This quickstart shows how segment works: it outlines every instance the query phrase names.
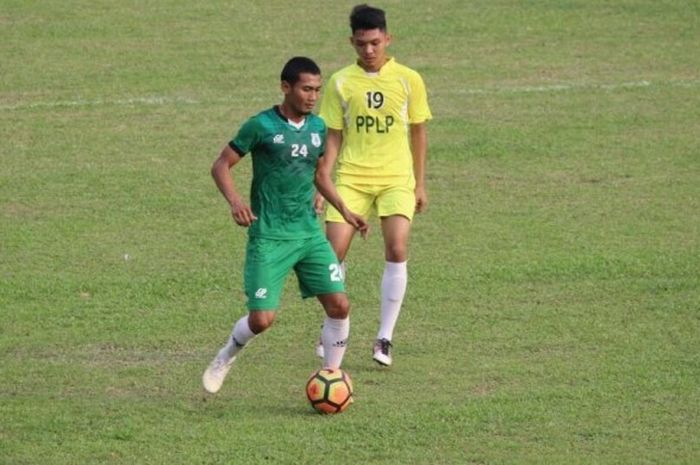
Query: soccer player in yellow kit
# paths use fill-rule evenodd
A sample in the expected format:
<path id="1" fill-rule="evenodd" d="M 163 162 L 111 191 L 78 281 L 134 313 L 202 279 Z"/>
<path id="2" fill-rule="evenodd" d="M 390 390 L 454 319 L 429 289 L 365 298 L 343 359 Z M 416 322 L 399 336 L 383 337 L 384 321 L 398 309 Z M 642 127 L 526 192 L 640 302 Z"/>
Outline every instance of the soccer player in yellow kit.
<path id="1" fill-rule="evenodd" d="M 363 4 L 355 6 L 350 15 L 351 34 L 350 41 L 359 59 L 355 63 L 336 72 L 327 84 L 320 108 L 320 116 L 325 120 L 328 130 L 325 156 L 320 163 L 316 176 L 327 181 L 337 159 L 336 180 L 337 190 L 349 209 L 366 218 L 373 214 L 379 216 L 385 247 L 385 267 L 381 284 L 380 326 L 373 349 L 373 360 L 386 367 L 392 364 L 391 350 L 393 334 L 406 290 L 409 232 L 414 213 L 425 211 L 428 202 L 425 185 L 425 172 L 427 145 L 426 122 L 432 117 L 428 104 L 424 82 L 417 72 L 396 62 L 386 51 L 392 39 L 387 30 L 384 10 Z M 326 234 L 339 260 L 344 261 L 356 229 L 346 222 L 338 211 L 329 204 L 326 215 Z"/>

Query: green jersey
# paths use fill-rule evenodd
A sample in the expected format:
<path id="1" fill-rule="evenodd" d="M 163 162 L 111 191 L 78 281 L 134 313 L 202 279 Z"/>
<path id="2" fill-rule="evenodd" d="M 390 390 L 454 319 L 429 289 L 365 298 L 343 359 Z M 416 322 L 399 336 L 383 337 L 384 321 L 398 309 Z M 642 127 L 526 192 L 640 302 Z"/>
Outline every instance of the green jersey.
<path id="1" fill-rule="evenodd" d="M 251 209 L 258 219 L 249 227 L 249 236 L 276 239 L 302 239 L 322 233 L 313 204 L 315 191 L 314 176 L 318 159 L 325 152 L 326 126 L 322 119 L 312 114 L 308 115 L 302 125 L 298 128 L 291 124 L 279 111 L 278 106 L 258 113 L 246 121 L 228 145 L 241 156 L 252 152 L 253 174 L 250 195 Z"/>

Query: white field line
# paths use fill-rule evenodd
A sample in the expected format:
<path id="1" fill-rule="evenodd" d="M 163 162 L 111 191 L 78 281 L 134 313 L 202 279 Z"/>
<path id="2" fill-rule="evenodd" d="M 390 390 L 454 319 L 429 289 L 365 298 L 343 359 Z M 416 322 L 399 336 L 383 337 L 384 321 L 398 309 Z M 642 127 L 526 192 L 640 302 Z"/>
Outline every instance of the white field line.
<path id="1" fill-rule="evenodd" d="M 124 99 L 101 99 L 89 100 L 85 99 L 50 101 L 20 102 L 12 104 L 0 104 L 0 110 L 18 110 L 42 108 L 73 107 L 83 107 L 108 105 L 127 106 L 137 106 L 141 105 L 146 106 L 152 105 L 159 106 L 174 104 L 195 104 L 200 102 L 192 99 L 177 97 L 155 96 L 139 97 Z"/>
<path id="2" fill-rule="evenodd" d="M 545 85 L 484 88 L 462 88 L 452 90 L 445 94 L 473 95 L 498 94 L 543 93 L 561 92 L 588 89 L 609 90 L 615 90 L 631 88 L 658 87 L 696 87 L 700 85 L 700 80 L 680 80 L 658 81 L 639 80 L 616 83 L 601 84 L 591 83 L 572 83 Z M 0 111 L 28 110 L 42 108 L 79 107 L 104 106 L 110 105 L 117 106 L 163 106 L 181 104 L 205 104 L 232 103 L 233 99 L 201 100 L 181 97 L 163 96 L 149 96 L 120 99 L 97 99 L 91 100 L 85 99 L 69 100 L 22 102 L 0 104 Z M 252 98 L 252 100 L 262 100 L 259 98 Z"/>
<path id="3" fill-rule="evenodd" d="M 498 87 L 491 88 L 459 89 L 453 92 L 459 94 L 479 95 L 486 94 L 542 93 L 559 92 L 590 89 L 597 90 L 615 90 L 633 88 L 654 87 L 695 87 L 700 85 L 700 80 L 688 80 L 656 81 L 640 80 L 606 84 L 584 83 L 573 83 L 532 86 Z"/>
<path id="4" fill-rule="evenodd" d="M 558 92 L 582 89 L 600 89 L 611 90 L 636 87 L 648 87 L 653 84 L 649 81 L 644 80 L 642 81 L 635 81 L 616 84 L 559 84 L 535 86 L 504 87 L 494 88 L 470 89 L 461 89 L 456 92 L 460 94 L 471 94 L 475 95 L 505 93 L 509 94 L 526 93 L 541 93 Z"/>

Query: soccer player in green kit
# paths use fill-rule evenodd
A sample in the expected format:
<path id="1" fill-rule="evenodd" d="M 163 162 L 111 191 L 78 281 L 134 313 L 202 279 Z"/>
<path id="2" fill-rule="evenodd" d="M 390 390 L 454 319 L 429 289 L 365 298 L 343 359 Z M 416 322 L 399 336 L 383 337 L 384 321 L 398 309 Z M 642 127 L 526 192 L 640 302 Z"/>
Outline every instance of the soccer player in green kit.
<path id="1" fill-rule="evenodd" d="M 213 165 L 211 172 L 217 186 L 229 205 L 234 221 L 248 230 L 244 276 L 244 283 L 248 312 L 235 323 L 231 335 L 203 374 L 203 386 L 210 393 L 218 392 L 237 355 L 250 340 L 270 327 L 274 321 L 285 279 L 292 268 L 297 276 L 302 297 L 316 296 L 326 312 L 322 333 L 325 353 L 323 365 L 328 368 L 339 368 L 342 361 L 349 333 L 349 303 L 345 293 L 342 271 L 317 219 L 314 204 L 316 166 L 325 149 L 326 129 L 324 121 L 311 113 L 319 96 L 321 85 L 321 71 L 310 58 L 296 57 L 287 62 L 281 73 L 281 87 L 284 97 L 282 104 L 263 111 L 245 122 L 235 137 L 223 149 Z M 369 226 L 361 217 L 348 210 L 328 176 L 316 182 L 316 189 L 364 236 Z M 248 152 L 252 153 L 253 173 L 250 194 L 250 206 L 246 204 L 235 188 L 231 170 Z"/>

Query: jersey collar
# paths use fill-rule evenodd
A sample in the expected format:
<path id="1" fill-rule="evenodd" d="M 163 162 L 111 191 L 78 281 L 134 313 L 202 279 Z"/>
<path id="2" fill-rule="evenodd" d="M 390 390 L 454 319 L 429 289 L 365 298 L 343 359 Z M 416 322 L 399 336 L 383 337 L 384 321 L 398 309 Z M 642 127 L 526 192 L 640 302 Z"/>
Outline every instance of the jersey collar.
<path id="1" fill-rule="evenodd" d="M 301 129 L 306 123 L 308 119 L 308 117 L 306 117 L 302 120 L 300 124 L 295 123 L 291 122 L 288 118 L 281 113 L 279 105 L 274 105 L 273 108 L 274 112 L 276 113 L 278 117 L 291 126 L 297 130 Z"/>
<path id="2" fill-rule="evenodd" d="M 359 63 L 359 58 L 355 63 L 355 65 L 360 72 L 365 75 L 371 77 L 376 76 L 380 76 L 393 66 L 395 63 L 395 58 L 389 55 L 387 60 L 377 72 L 369 72 L 365 71 Z"/>

